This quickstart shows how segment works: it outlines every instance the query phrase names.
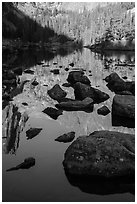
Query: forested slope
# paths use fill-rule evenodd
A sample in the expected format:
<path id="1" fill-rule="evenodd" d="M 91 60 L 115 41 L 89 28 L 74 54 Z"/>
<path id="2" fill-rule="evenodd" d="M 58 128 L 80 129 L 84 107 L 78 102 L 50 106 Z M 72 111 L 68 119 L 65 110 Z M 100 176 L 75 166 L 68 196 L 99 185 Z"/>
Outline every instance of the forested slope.
<path id="1" fill-rule="evenodd" d="M 69 40 L 73 40 L 79 42 L 83 42 L 84 45 L 98 45 L 99 49 L 103 49 L 108 48 L 113 44 L 118 47 L 122 44 L 123 47 L 127 42 L 131 44 L 132 41 L 134 47 L 135 31 L 135 2 L 109 3 L 100 3 L 96 4 L 92 3 L 89 7 L 89 3 L 68 3 L 68 6 L 65 6 L 65 3 L 51 2 L 36 3 L 31 2 L 27 3 L 9 3 L 3 2 L 3 37 L 12 38 L 20 38 L 24 41 L 41 42 L 49 42 L 51 38 L 63 42 L 65 42 Z"/>

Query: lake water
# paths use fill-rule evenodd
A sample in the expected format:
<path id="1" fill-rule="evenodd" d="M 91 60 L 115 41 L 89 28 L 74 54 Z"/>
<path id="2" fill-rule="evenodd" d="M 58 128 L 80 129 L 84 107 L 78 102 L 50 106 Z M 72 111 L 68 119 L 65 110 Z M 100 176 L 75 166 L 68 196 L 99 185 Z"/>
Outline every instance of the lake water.
<path id="1" fill-rule="evenodd" d="M 70 143 L 65 144 L 54 141 L 57 137 L 65 133 L 72 131 L 76 131 L 76 137 L 88 134 L 96 130 L 114 130 L 126 133 L 134 133 L 135 129 L 131 127 L 126 127 L 119 123 L 112 124 L 112 120 L 111 113 L 104 117 L 97 114 L 97 109 L 103 105 L 107 105 L 111 111 L 112 102 L 114 94 L 107 88 L 106 83 L 103 79 L 111 73 L 115 71 L 122 77 L 126 75 L 128 80 L 135 80 L 135 70 L 134 66 L 114 66 L 119 62 L 125 62 L 130 65 L 134 64 L 135 58 L 134 53 L 122 53 L 110 52 L 105 55 L 96 54 L 85 48 L 82 52 L 75 51 L 69 55 L 56 55 L 42 51 L 34 51 L 34 50 L 23 52 L 13 57 L 12 55 L 3 55 L 3 62 L 11 64 L 16 67 L 29 68 L 34 71 L 34 74 L 29 74 L 23 73 L 20 77 L 20 81 L 31 80 L 24 85 L 23 92 L 15 96 L 13 101 L 3 109 L 3 137 L 6 136 L 8 138 L 3 138 L 3 157 L 2 164 L 3 172 L 2 176 L 3 180 L 3 201 L 9 201 L 14 202 L 18 201 L 45 202 L 49 201 L 56 202 L 72 202 L 98 202 L 129 202 L 134 201 L 134 183 L 113 184 L 109 183 L 103 185 L 98 182 L 92 182 L 89 184 L 78 184 L 69 180 L 65 174 L 62 163 L 64 158 L 64 154 Z M 42 112 L 46 107 L 53 107 L 57 102 L 51 99 L 47 94 L 47 90 L 56 84 L 63 85 L 66 81 L 69 71 L 73 70 L 79 70 L 84 69 L 86 74 L 91 81 L 91 85 L 109 94 L 110 99 L 95 106 L 93 113 L 87 113 L 82 111 L 68 112 L 63 110 L 63 115 L 59 116 L 57 120 L 53 120 L 47 115 Z M 31 169 L 7 172 L 5 170 L 20 164 L 26 157 L 35 157 L 36 163 Z M 26 135 L 26 131 L 32 127 L 42 128 L 42 130 L 34 139 L 27 140 Z M 73 88 L 62 87 L 67 93 L 67 97 L 74 98 Z M 18 107 L 16 118 L 12 116 L 13 104 Z M 39 84 L 35 87 L 31 86 L 30 83 L 35 77 Z M 59 68 L 61 74 L 55 75 L 49 70 Z M 14 127 L 13 132 L 8 131 L 11 125 Z M 22 115 L 19 121 L 17 121 L 18 113 Z M 25 114 L 29 115 L 29 119 L 25 121 Z M 37 64 L 38 61 L 43 61 L 42 65 Z M 68 65 L 73 62 L 74 68 Z M 28 106 L 23 105 L 22 102 L 26 102 Z M 14 135 L 11 141 L 10 134 Z M 68 72 L 64 69 L 69 68 Z"/>

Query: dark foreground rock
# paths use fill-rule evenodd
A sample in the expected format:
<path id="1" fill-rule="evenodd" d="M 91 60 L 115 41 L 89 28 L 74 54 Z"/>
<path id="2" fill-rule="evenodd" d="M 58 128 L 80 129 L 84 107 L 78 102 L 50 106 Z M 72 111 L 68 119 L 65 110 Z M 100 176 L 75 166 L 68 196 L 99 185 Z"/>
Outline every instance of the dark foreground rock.
<path id="1" fill-rule="evenodd" d="M 30 158 L 26 158 L 23 163 L 20 164 L 15 167 L 13 167 L 9 169 L 8 169 L 5 171 L 10 171 L 22 169 L 28 169 L 33 166 L 35 165 L 35 159 L 32 157 L 28 157 Z"/>
<path id="2" fill-rule="evenodd" d="M 112 108 L 112 114 L 115 115 L 127 118 L 134 119 L 135 119 L 135 96 L 129 95 L 115 95 L 113 99 Z"/>
<path id="3" fill-rule="evenodd" d="M 30 129 L 26 131 L 26 135 L 27 139 L 31 139 L 35 137 L 36 136 L 41 132 L 42 128 L 30 128 Z"/>
<path id="4" fill-rule="evenodd" d="M 90 81 L 87 76 L 84 76 L 84 72 L 82 71 L 73 71 L 69 72 L 69 74 L 67 80 L 67 81 L 73 85 L 74 84 L 77 82 L 80 82 L 84 84 L 88 84 L 89 86 L 90 82 Z"/>
<path id="5" fill-rule="evenodd" d="M 107 106 L 103 106 L 97 110 L 97 112 L 100 116 L 101 115 L 105 116 L 110 113 L 110 111 Z"/>
<path id="6" fill-rule="evenodd" d="M 50 116 L 52 118 L 56 120 L 58 117 L 58 116 L 62 115 L 63 111 L 61 110 L 56 109 L 51 107 L 48 107 L 41 112 L 43 112 Z"/>
<path id="7" fill-rule="evenodd" d="M 55 141 L 67 143 L 73 141 L 73 140 L 75 137 L 75 132 L 71 131 L 73 132 L 69 132 L 62 135 L 55 139 Z"/>
<path id="8" fill-rule="evenodd" d="M 53 99 L 58 101 L 60 99 L 66 97 L 67 93 L 63 90 L 62 91 L 61 87 L 57 84 L 52 87 L 54 88 L 51 88 L 51 89 L 47 91 L 48 95 Z"/>
<path id="9" fill-rule="evenodd" d="M 103 92 L 98 89 L 92 87 L 88 85 L 78 82 L 74 85 L 74 92 L 76 100 L 82 100 L 86 98 L 87 97 L 89 97 L 93 99 L 94 103 L 99 103 L 104 101 L 108 99 L 109 99 L 109 95 L 107 93 Z"/>
<path id="10" fill-rule="evenodd" d="M 121 132 L 105 131 L 96 131 L 87 136 L 82 136 L 78 138 L 69 146 L 65 153 L 65 157 L 63 163 L 66 172 L 72 175 L 85 176 L 96 176 L 108 178 L 124 176 L 134 176 L 135 170 L 135 135 L 120 133 Z"/>
<path id="11" fill-rule="evenodd" d="M 105 81 L 109 83 L 107 84 L 108 88 L 116 93 L 124 91 L 128 91 L 132 93 L 134 96 L 135 94 L 135 83 L 134 81 L 130 82 L 125 82 L 122 78 L 121 79 L 117 73 L 113 73 L 111 74 L 105 78 Z"/>
<path id="12" fill-rule="evenodd" d="M 68 111 L 74 111 L 87 110 L 87 109 L 91 111 L 93 111 L 93 106 L 94 108 L 93 101 L 92 99 L 87 97 L 88 98 L 86 98 L 82 101 L 75 101 L 77 100 L 73 101 L 70 101 L 62 102 L 58 104 L 55 105 L 57 108 Z"/>

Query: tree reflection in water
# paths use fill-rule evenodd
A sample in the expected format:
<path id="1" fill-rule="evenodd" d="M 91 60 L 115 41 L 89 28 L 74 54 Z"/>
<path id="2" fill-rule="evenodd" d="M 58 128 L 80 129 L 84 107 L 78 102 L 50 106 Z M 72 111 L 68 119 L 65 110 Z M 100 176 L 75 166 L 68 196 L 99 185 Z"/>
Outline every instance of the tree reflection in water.
<path id="1" fill-rule="evenodd" d="M 4 118 L 5 116 L 3 123 L 3 138 L 6 138 L 3 150 L 5 154 L 16 154 L 16 152 L 19 146 L 20 134 L 22 132 L 26 122 L 28 119 L 28 118 L 27 114 L 21 114 L 18 110 L 18 106 L 17 108 L 14 104 L 10 103 L 6 108 L 5 112 L 3 116 Z"/>

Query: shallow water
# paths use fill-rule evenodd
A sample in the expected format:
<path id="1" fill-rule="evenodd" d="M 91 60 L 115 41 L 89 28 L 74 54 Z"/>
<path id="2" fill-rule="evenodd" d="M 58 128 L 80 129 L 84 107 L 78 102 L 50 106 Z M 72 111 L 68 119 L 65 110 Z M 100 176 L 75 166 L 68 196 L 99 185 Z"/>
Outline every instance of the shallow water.
<path id="1" fill-rule="evenodd" d="M 28 81 L 25 85 L 22 93 L 14 97 L 14 99 L 3 111 L 3 136 L 7 135 L 10 139 L 10 134 L 12 134 L 16 137 L 12 140 L 5 138 L 3 138 L 3 201 L 29 201 L 33 202 L 37 201 L 54 201 L 62 202 L 60 201 L 95 202 L 105 202 L 110 201 L 126 202 L 134 201 L 134 194 L 132 193 L 134 188 L 134 183 L 125 183 L 120 185 L 118 184 L 110 191 L 112 184 L 106 184 L 102 187 L 99 182 L 94 182 L 89 185 L 81 184 L 80 185 L 68 179 L 65 174 L 62 163 L 64 158 L 64 154 L 67 148 L 71 143 L 66 144 L 53 141 L 59 136 L 70 131 L 76 131 L 76 137 L 82 135 L 86 135 L 96 130 L 115 130 L 127 133 L 134 133 L 135 129 L 133 128 L 123 127 L 120 123 L 116 126 L 112 126 L 112 122 L 111 113 L 106 116 L 105 117 L 97 114 L 97 109 L 105 103 L 111 111 L 111 107 L 114 94 L 106 87 L 106 83 L 103 79 L 112 72 L 116 71 L 121 77 L 127 76 L 128 80 L 134 80 L 134 67 L 127 66 L 123 67 L 119 66 L 115 68 L 115 64 L 120 60 L 122 64 L 124 59 L 129 65 L 134 62 L 134 53 L 118 53 L 120 54 L 112 53 L 105 56 L 93 53 L 89 49 L 84 49 L 82 53 L 76 51 L 70 55 L 62 57 L 58 54 L 55 58 L 46 56 L 42 59 L 45 66 L 41 65 L 36 65 L 36 55 L 35 59 L 30 59 L 31 54 L 25 56 L 25 62 L 24 60 L 24 56 L 17 56 L 17 63 L 19 67 L 19 59 L 22 67 L 29 68 L 35 71 L 33 75 L 23 73 L 20 78 L 21 80 L 28 79 L 32 81 L 35 77 L 39 84 L 39 85 L 33 88 Z M 59 116 L 57 120 L 54 120 L 42 112 L 46 107 L 53 107 L 57 102 L 51 99 L 47 94 L 47 90 L 57 83 L 61 85 L 65 83 L 69 72 L 75 69 L 84 69 L 86 75 L 91 79 L 91 85 L 109 94 L 110 95 L 110 99 L 95 106 L 93 113 L 87 113 L 82 111 L 68 112 L 64 111 L 63 115 Z M 26 157 L 34 157 L 36 160 L 36 165 L 29 169 L 7 172 L 5 170 L 20 164 Z M 42 128 L 42 131 L 35 137 L 27 141 L 26 132 L 30 127 L 35 127 Z M 13 104 L 15 104 L 18 108 L 17 112 L 22 114 L 18 124 L 15 117 L 15 124 L 12 124 L 13 119 L 12 112 Z M 74 98 L 73 88 L 61 87 L 68 92 L 67 97 Z M 60 74 L 55 75 L 49 71 L 54 68 L 60 68 Z M 17 123 L 17 128 L 11 133 L 7 131 L 10 126 L 16 127 Z M 105 62 L 112 59 L 111 64 L 109 64 L 109 68 L 106 69 Z M 68 65 L 72 62 L 76 65 L 73 68 Z M 29 119 L 25 122 L 25 114 L 29 115 Z M 27 102 L 29 106 L 24 106 L 22 102 Z M 65 71 L 65 67 L 69 67 L 69 71 Z M 13 64 L 16 65 L 16 59 Z M 107 190 L 104 192 L 104 187 Z"/>

